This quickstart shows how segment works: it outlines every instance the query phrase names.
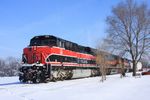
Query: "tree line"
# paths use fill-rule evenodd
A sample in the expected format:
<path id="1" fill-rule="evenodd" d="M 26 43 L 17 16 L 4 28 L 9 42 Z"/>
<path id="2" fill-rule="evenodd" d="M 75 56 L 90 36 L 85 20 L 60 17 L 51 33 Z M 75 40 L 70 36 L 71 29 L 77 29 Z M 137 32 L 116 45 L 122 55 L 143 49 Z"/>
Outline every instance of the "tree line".
<path id="1" fill-rule="evenodd" d="M 21 66 L 21 62 L 20 64 L 21 60 L 13 57 L 9 57 L 5 59 L 0 58 L 0 77 L 9 76 L 17 76 L 18 74 L 18 70 Z"/>

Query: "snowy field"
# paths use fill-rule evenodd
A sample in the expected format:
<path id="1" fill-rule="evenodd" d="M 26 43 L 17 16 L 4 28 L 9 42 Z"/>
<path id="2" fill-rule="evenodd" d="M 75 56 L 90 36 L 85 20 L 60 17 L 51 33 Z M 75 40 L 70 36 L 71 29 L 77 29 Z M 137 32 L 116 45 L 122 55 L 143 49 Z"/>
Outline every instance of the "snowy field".
<path id="1" fill-rule="evenodd" d="M 149 100 L 150 96 L 150 76 L 143 76 L 140 78 L 136 78 L 132 77 L 129 75 L 126 77 L 121 79 L 118 75 L 113 75 L 111 76 L 107 76 L 107 79 L 104 83 L 100 82 L 100 77 L 89 78 L 72 80 L 63 81 L 53 82 L 38 84 L 22 84 L 18 81 L 18 77 L 10 77 L 0 78 L 0 100 Z"/>

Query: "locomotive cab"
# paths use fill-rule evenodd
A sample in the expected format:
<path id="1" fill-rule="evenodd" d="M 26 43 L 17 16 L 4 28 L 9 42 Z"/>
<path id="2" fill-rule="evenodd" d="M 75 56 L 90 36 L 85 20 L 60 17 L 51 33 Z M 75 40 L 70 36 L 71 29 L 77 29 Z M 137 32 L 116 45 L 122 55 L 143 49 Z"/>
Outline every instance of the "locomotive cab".
<path id="1" fill-rule="evenodd" d="M 37 36 L 33 37 L 30 41 L 30 45 L 28 47 L 24 48 L 23 52 L 22 61 L 25 63 L 31 64 L 39 62 L 37 63 L 46 63 L 44 62 L 45 60 L 43 58 L 43 56 L 46 56 L 47 52 L 48 54 L 47 49 L 51 50 L 49 49 L 53 46 L 56 46 L 56 37 L 52 36 Z"/>

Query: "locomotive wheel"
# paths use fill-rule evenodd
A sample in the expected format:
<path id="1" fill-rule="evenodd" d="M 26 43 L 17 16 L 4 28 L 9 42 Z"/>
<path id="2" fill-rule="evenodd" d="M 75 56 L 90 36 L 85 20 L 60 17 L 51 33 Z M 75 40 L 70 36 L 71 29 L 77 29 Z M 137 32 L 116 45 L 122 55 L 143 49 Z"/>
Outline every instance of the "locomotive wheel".
<path id="1" fill-rule="evenodd" d="M 53 82 L 56 82 L 57 80 L 54 76 L 52 79 Z"/>
<path id="2" fill-rule="evenodd" d="M 41 71 L 38 71 L 34 80 L 35 83 L 40 83 L 41 81 Z"/>
<path id="3" fill-rule="evenodd" d="M 52 73 L 50 76 L 50 81 L 56 82 L 56 80 L 54 76 L 53 75 Z"/>
<path id="4" fill-rule="evenodd" d="M 46 78 L 44 82 L 47 83 L 50 81 L 50 78 Z"/>
<path id="5" fill-rule="evenodd" d="M 64 73 L 65 71 L 61 69 L 59 69 L 57 74 L 57 78 L 55 79 L 63 81 L 65 78 L 65 74 Z"/>
<path id="6" fill-rule="evenodd" d="M 36 77 L 35 79 L 34 77 L 33 81 L 32 79 L 33 83 L 40 83 L 40 79 Z"/>
<path id="7" fill-rule="evenodd" d="M 66 78 L 64 79 L 68 80 L 72 78 L 73 74 L 72 70 L 68 70 L 66 73 Z"/>
<path id="8" fill-rule="evenodd" d="M 36 83 L 40 83 L 41 82 L 40 78 L 36 78 L 35 81 Z"/>

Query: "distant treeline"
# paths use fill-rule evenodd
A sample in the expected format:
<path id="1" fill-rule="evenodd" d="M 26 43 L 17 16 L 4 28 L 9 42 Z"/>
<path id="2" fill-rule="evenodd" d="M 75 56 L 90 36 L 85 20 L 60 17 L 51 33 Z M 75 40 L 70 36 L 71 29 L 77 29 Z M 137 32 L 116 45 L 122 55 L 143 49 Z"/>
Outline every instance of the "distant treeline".
<path id="1" fill-rule="evenodd" d="M 20 64 L 21 60 L 13 57 L 9 57 L 5 59 L 0 58 L 0 77 L 9 76 L 17 76 L 18 74 L 18 70 L 21 66 L 21 62 Z"/>

